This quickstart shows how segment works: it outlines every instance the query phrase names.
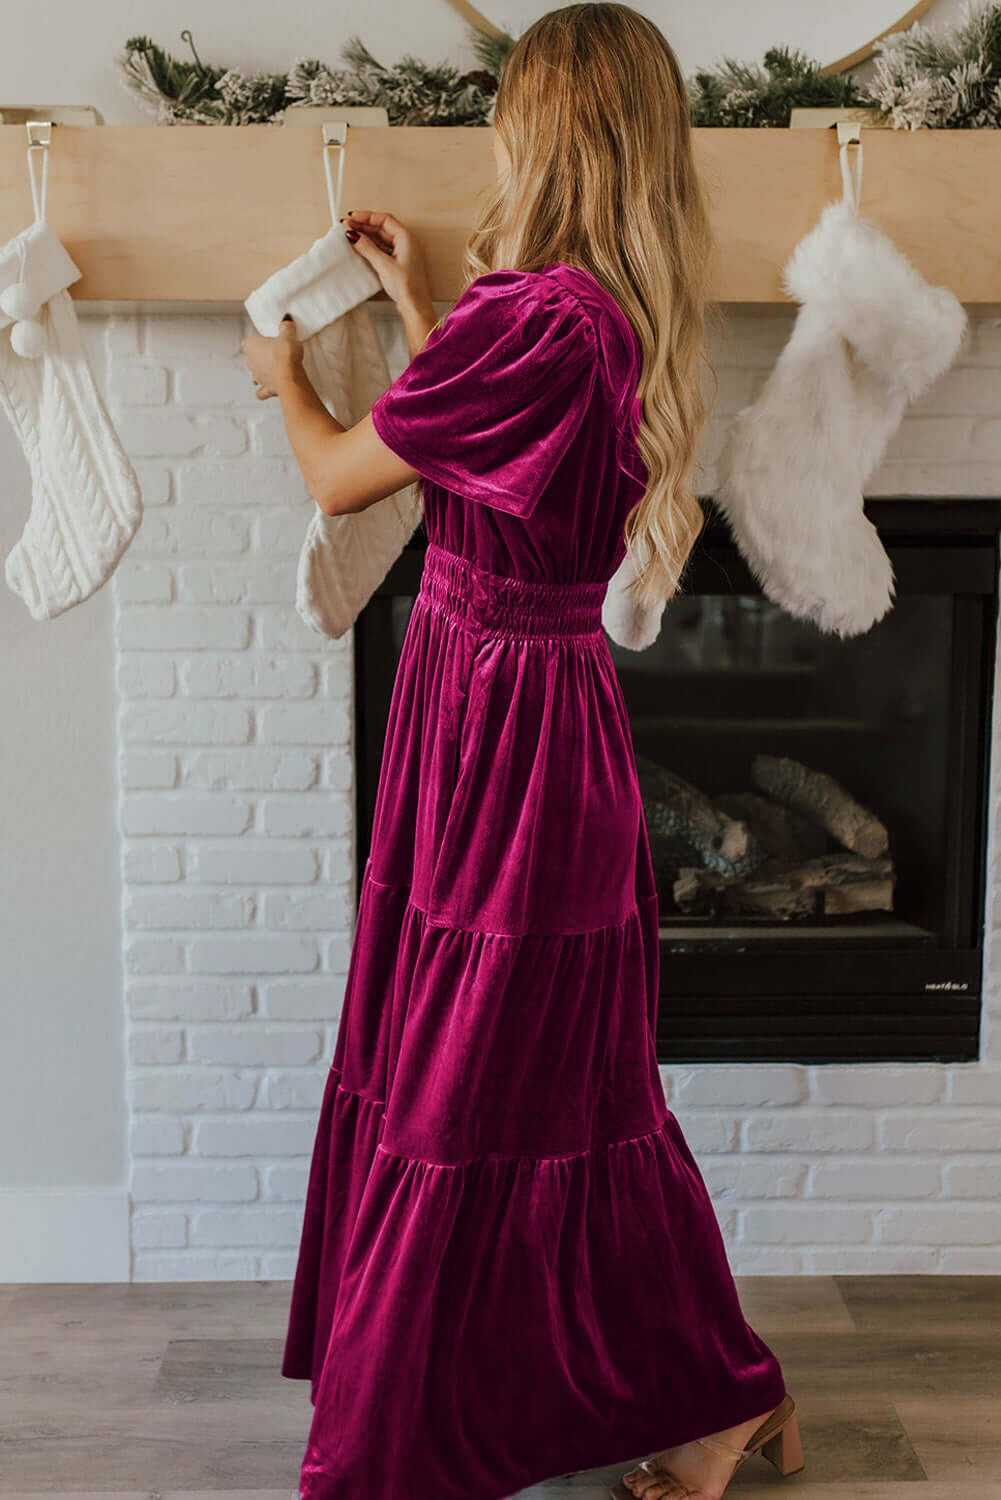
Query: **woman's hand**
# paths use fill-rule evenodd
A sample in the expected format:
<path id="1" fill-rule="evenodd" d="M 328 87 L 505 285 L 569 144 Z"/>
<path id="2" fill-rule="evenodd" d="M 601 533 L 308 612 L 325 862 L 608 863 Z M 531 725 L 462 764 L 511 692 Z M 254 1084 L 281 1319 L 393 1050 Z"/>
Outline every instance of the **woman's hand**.
<path id="1" fill-rule="evenodd" d="M 294 320 L 287 313 L 280 326 L 279 335 L 273 338 L 256 334 L 243 339 L 241 346 L 246 358 L 249 370 L 257 387 L 257 400 L 277 396 L 279 382 L 287 373 L 302 363 L 302 345 L 297 336 Z"/>
<path id="2" fill-rule="evenodd" d="M 431 323 L 435 321 L 428 277 L 423 251 L 415 236 L 390 213 L 358 210 L 346 216 L 342 221 L 354 250 L 368 262 L 379 278 L 385 291 L 402 313 L 416 311 L 429 315 Z"/>

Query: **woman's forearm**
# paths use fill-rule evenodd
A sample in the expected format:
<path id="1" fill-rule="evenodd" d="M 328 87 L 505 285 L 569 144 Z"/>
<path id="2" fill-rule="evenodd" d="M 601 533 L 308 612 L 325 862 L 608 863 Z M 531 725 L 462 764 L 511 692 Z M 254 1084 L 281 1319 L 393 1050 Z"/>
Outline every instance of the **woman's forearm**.
<path id="1" fill-rule="evenodd" d="M 313 499 L 322 507 L 332 468 L 336 466 L 336 441 L 345 431 L 344 426 L 331 415 L 321 400 L 300 361 L 287 361 L 277 370 L 275 387 L 281 406 L 289 442 Z M 432 304 L 398 306 L 405 329 L 411 359 L 420 350 L 437 319 Z"/>

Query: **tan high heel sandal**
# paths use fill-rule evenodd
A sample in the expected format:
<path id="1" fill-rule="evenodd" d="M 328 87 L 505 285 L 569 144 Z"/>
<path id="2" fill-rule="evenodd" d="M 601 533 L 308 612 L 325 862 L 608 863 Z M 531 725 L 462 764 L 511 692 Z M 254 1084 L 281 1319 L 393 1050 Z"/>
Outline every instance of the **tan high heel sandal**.
<path id="1" fill-rule="evenodd" d="M 780 1404 L 753 1432 L 745 1448 L 739 1449 L 712 1436 L 696 1439 L 700 1444 L 724 1456 L 734 1457 L 736 1461 L 727 1483 L 746 1458 L 758 1451 L 773 1464 L 782 1477 L 800 1471 L 805 1465 L 793 1398 L 787 1393 Z M 639 1465 L 631 1465 L 629 1472 L 635 1467 L 642 1467 L 650 1473 L 662 1474 L 690 1494 L 686 1485 L 666 1468 L 644 1459 Z M 631 1489 L 621 1480 L 609 1491 L 615 1500 L 638 1500 Z"/>

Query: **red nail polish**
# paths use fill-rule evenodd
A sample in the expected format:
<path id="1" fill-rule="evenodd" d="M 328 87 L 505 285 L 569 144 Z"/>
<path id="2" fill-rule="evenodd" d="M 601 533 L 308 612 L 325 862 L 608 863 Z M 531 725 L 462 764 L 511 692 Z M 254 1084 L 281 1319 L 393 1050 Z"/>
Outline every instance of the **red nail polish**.
<path id="1" fill-rule="evenodd" d="M 345 233 L 348 240 L 353 242 L 358 240 L 360 236 L 358 232 L 351 230 L 347 230 Z"/>

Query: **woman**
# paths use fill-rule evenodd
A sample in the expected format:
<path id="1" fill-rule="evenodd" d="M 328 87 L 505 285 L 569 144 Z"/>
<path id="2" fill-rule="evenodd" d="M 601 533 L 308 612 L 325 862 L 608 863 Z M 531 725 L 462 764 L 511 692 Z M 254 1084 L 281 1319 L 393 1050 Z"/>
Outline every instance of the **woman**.
<path id="1" fill-rule="evenodd" d="M 421 478 L 429 545 L 396 676 L 341 1021 L 315 1143 L 282 1374 L 310 1380 L 314 1413 L 301 1475 L 301 1500 L 498 1500 L 540 1480 L 657 1453 L 618 1494 L 719 1500 L 743 1448 L 764 1446 L 782 1473 L 796 1466 L 795 1420 L 777 1359 L 743 1319 L 710 1198 L 661 1085 L 654 1045 L 659 967 L 657 900 L 627 714 L 601 623 L 601 599 L 628 546 L 645 547 L 645 596 L 663 601 L 675 588 L 702 514 L 685 482 L 704 415 L 699 383 L 709 233 L 693 166 L 685 82 L 658 28 L 624 4 L 576 4 L 543 16 L 519 39 L 503 69 L 494 116 L 498 182 L 466 252 L 467 288 L 437 327 L 419 249 L 404 227 L 385 212 L 350 212 L 348 233 L 396 303 L 407 329 L 412 363 L 349 431 L 329 417 L 304 374 L 293 328 L 243 344 L 262 396 L 279 396 L 291 444 L 316 502 L 331 515 L 364 507 Z"/>

